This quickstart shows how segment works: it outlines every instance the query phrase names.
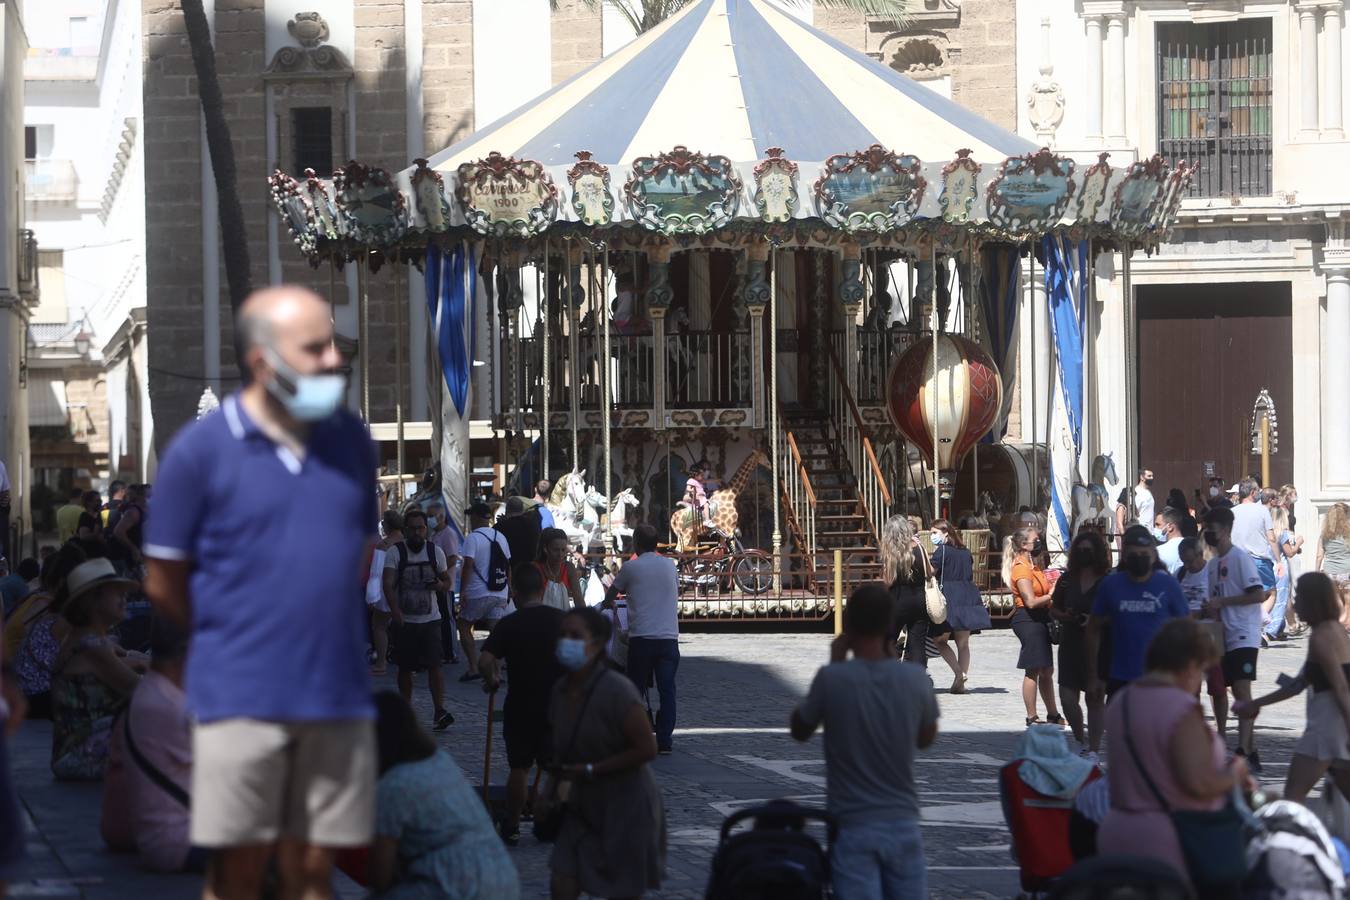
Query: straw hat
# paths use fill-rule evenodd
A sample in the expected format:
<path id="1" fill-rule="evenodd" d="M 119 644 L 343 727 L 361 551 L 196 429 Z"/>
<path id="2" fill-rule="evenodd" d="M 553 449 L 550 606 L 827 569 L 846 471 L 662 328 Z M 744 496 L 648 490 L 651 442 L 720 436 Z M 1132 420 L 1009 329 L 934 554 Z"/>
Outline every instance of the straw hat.
<path id="1" fill-rule="evenodd" d="M 136 582 L 118 575 L 110 561 L 105 558 L 95 558 L 82 563 L 71 570 L 67 577 L 67 586 L 68 598 L 72 600 L 92 589 L 108 584 L 130 587 L 135 586 Z"/>

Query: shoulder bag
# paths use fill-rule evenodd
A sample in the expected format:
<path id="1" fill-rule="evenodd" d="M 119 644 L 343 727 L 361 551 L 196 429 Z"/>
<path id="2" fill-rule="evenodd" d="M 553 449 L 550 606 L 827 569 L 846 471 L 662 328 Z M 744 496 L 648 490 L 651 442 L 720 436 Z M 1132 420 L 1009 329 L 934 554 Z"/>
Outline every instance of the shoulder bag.
<path id="1" fill-rule="evenodd" d="M 926 579 L 925 594 L 925 606 L 928 618 L 934 624 L 941 624 L 947 621 L 947 602 L 941 586 L 940 575 L 941 570 L 938 568 L 937 577 L 930 576 Z"/>
<path id="2" fill-rule="evenodd" d="M 1161 809 L 1169 815 L 1178 837 L 1190 877 L 1203 897 L 1207 888 L 1241 882 L 1247 873 L 1245 850 L 1244 820 L 1237 806 L 1240 796 L 1238 786 L 1234 787 L 1234 796 L 1220 810 L 1175 810 L 1168 804 L 1140 759 L 1131 733 L 1130 714 L 1131 689 L 1126 689 L 1123 699 L 1124 733 L 1126 745 L 1135 769 L 1146 783 Z"/>
<path id="3" fill-rule="evenodd" d="M 533 833 L 537 840 L 550 844 L 557 838 L 565 818 L 574 780 L 571 776 L 563 776 L 556 767 L 568 759 L 575 745 L 589 702 L 600 680 L 607 676 L 607 672 L 602 670 L 595 676 L 580 705 L 566 749 L 554 761 L 555 766 L 544 770 L 535 803 Z"/>

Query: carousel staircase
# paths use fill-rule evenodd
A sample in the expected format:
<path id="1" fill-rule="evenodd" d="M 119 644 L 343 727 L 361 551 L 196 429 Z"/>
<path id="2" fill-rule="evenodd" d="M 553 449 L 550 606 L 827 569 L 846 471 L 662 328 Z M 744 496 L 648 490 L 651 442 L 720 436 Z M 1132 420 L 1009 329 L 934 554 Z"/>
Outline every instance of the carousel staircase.
<path id="1" fill-rule="evenodd" d="M 826 414 L 815 410 L 788 408 L 783 411 L 784 425 L 794 439 L 803 464 L 807 471 L 815 497 L 815 547 L 817 559 L 816 571 L 828 570 L 832 564 L 829 559 L 833 550 L 875 552 L 877 543 L 867 518 L 856 478 L 833 436 L 832 426 Z"/>

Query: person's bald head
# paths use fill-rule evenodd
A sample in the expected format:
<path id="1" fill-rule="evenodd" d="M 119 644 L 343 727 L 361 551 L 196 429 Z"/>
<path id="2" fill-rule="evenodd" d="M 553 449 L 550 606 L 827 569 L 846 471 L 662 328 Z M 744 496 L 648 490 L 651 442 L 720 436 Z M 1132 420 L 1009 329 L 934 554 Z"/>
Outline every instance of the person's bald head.
<path id="1" fill-rule="evenodd" d="M 251 294 L 241 306 L 235 326 L 241 338 L 245 363 L 254 378 L 265 384 L 272 379 L 276 369 L 268 355 L 274 354 L 301 376 L 335 370 L 341 361 L 333 340 L 334 335 L 331 311 L 327 302 L 314 292 L 301 286 L 282 285 L 258 290 Z"/>

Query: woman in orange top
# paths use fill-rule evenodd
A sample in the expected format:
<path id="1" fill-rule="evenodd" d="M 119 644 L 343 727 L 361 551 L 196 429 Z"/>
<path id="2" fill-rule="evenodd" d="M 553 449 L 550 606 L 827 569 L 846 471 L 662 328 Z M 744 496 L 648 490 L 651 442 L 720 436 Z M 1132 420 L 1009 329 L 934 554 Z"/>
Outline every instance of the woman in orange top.
<path id="1" fill-rule="evenodd" d="M 1018 667 L 1024 671 L 1022 690 L 1028 726 L 1042 722 L 1037 712 L 1036 698 L 1038 690 L 1045 704 L 1047 722 L 1062 725 L 1064 721 L 1057 709 L 1054 688 L 1052 650 L 1048 626 L 1052 591 L 1050 582 L 1035 556 L 1040 535 L 1037 528 L 1024 525 L 1006 539 L 1002 551 L 1002 577 L 1014 597 L 1015 610 L 1010 624 L 1021 645 Z"/>

